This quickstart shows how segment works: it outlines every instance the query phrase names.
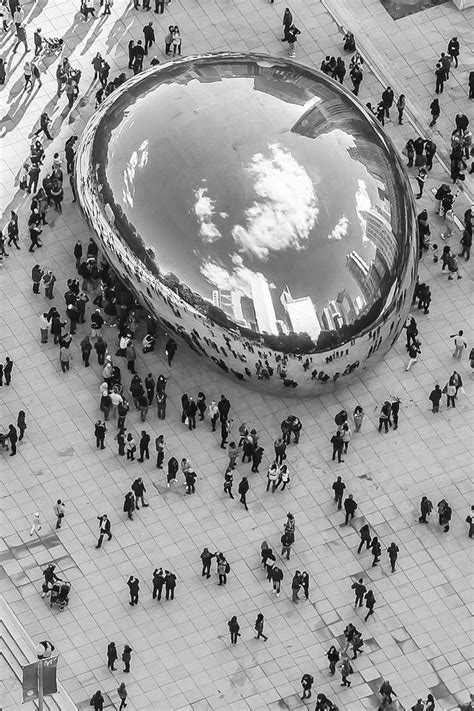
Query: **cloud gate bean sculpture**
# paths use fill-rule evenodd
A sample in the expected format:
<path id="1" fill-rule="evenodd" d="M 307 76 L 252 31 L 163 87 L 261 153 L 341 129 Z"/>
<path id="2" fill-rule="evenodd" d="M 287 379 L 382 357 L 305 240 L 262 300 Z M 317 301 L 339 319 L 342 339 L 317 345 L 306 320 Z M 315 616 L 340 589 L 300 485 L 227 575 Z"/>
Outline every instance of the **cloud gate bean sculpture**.
<path id="1" fill-rule="evenodd" d="M 337 382 L 360 376 L 387 352 L 399 335 L 410 308 L 417 271 L 417 233 L 412 194 L 402 162 L 383 130 L 348 91 L 321 73 L 287 60 L 263 55 L 224 53 L 191 57 L 150 69 L 121 85 L 95 113 L 84 130 L 77 153 L 76 174 L 78 197 L 83 213 L 116 273 L 167 331 L 233 377 L 270 393 L 316 396 Z"/>

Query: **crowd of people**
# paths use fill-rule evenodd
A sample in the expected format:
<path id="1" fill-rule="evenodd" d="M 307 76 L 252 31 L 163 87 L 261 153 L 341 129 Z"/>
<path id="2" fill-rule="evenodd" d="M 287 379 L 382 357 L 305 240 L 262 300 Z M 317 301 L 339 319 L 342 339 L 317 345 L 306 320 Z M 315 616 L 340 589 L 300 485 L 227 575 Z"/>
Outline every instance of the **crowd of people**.
<path id="1" fill-rule="evenodd" d="M 139 414 L 140 428 L 153 416 L 149 410 L 156 403 L 158 422 L 167 419 L 167 376 L 138 373 L 137 349 L 152 353 L 159 334 L 153 319 L 144 316 L 130 294 L 120 285 L 92 239 L 85 248 L 79 240 L 72 251 L 78 275 L 67 280 L 63 318 L 57 304 L 39 314 L 40 342 L 47 345 L 51 336 L 58 349 L 59 368 L 65 376 L 70 370 L 76 343 L 85 369 L 96 357 L 101 377 L 97 405 L 102 417 L 93 424 L 96 449 L 106 449 L 107 433 L 115 422 L 113 441 L 117 444 L 117 456 L 126 457 L 127 467 L 138 462 L 159 470 L 166 468 L 166 487 L 178 488 L 180 475 L 186 495 L 196 494 L 197 468 L 186 456 L 168 456 L 164 434 L 158 434 L 154 441 L 156 459 L 151 454 L 152 436 L 143 428 L 137 435 L 135 425 L 126 426 L 132 405 Z M 233 499 L 233 476 L 237 465 L 250 464 L 250 476 L 242 476 L 238 486 L 240 502 L 248 512 L 247 495 L 266 454 L 256 428 L 243 422 L 235 433 L 230 400 L 223 394 L 210 400 L 203 391 L 181 394 L 181 422 L 184 429 L 209 428 L 229 457 L 222 481 L 224 496 Z M 19 180 L 19 189 L 32 196 L 27 224 L 31 253 L 43 246 L 50 207 L 61 213 L 64 199 L 64 171 L 68 176 L 73 203 L 76 199 L 74 172 L 74 147 L 78 137 L 71 134 L 64 146 L 64 161 L 57 151 L 50 160 L 42 140 L 54 140 L 50 116 L 42 111 Z M 261 562 L 274 595 L 279 598 L 286 572 L 289 597 L 294 604 L 310 600 L 310 574 L 304 570 L 286 571 L 296 538 L 295 517 L 289 512 L 282 530 L 274 532 L 281 561 L 266 540 L 261 544 Z M 298 416 L 290 414 L 281 422 L 281 432 L 276 433 L 266 472 L 266 495 L 282 494 L 291 483 L 287 451 L 292 442 L 297 446 L 304 428 Z M 448 280 L 460 279 L 459 258 L 470 259 L 474 205 L 464 215 L 459 251 L 445 244 L 439 257 L 437 245 L 432 244 L 428 213 L 425 209 L 418 216 L 421 258 L 429 250 L 448 272 Z M 450 172 L 452 183 L 459 186 L 474 169 L 472 136 L 467 115 L 458 112 L 451 135 Z M 327 653 L 330 677 L 340 670 L 342 686 L 350 686 L 353 666 L 364 647 L 363 635 L 350 621 L 344 630 L 345 645 L 340 649 L 333 643 Z M 343 38 L 343 50 L 352 55 L 347 69 L 344 57 L 325 56 L 319 69 L 342 84 L 348 71 L 354 95 L 358 96 L 364 73 L 364 59 L 356 47 L 354 36 L 348 31 Z M 344 409 L 335 416 L 336 432 L 331 436 L 332 460 L 343 464 L 353 436 L 361 432 L 365 414 L 362 404 L 356 405 L 351 420 Z M 417 198 L 421 198 L 438 149 L 433 140 L 420 137 L 407 141 L 404 151 L 410 168 L 417 169 Z M 30 93 L 41 84 L 41 58 L 64 50 L 61 38 L 44 38 L 40 27 L 34 33 L 34 58 L 23 65 L 23 91 Z M 66 95 L 68 111 L 77 105 L 82 73 L 63 56 L 56 66 L 57 96 Z M 125 71 L 110 79 L 110 63 L 97 51 L 91 62 L 99 87 L 95 95 L 95 108 L 128 78 Z M 136 75 L 144 69 L 145 58 L 153 53 L 156 38 L 152 21 L 143 25 L 143 38 L 128 43 L 128 68 Z M 17 0 L 2 4 L 3 31 L 8 32 L 10 21 L 16 36 L 13 54 L 22 43 L 26 54 L 29 50 L 24 11 Z M 366 104 L 383 126 L 391 118 L 390 112 L 395 105 L 398 124 L 402 126 L 407 98 L 401 93 L 396 101 L 393 89 L 387 85 L 375 107 Z M 436 191 L 437 213 L 445 221 L 446 231 L 440 236 L 444 241 L 454 236 L 456 196 L 445 183 Z M 454 407 L 463 384 L 461 375 L 454 370 L 443 389 L 437 383 L 428 396 L 433 413 L 439 413 L 443 393 L 448 407 Z M 127 521 L 133 521 L 135 512 L 151 505 L 142 476 L 135 477 L 124 497 L 123 510 Z M 209 579 L 214 558 L 219 586 L 226 586 L 231 568 L 225 553 L 204 549 L 196 559 L 202 563 L 202 577 Z M 456 37 L 452 38 L 436 66 L 436 95 L 441 95 L 453 65 L 457 69 L 460 47 Z M 178 575 L 162 566 L 152 571 L 152 599 L 173 601 Z M 57 279 L 50 267 L 34 264 L 31 273 L 33 294 L 54 300 Z M 382 542 L 369 522 L 359 528 L 358 556 L 370 549 L 373 568 L 382 560 Z M 19 213 L 12 209 L 7 223 L 0 233 L 0 260 L 9 256 L 6 246 L 21 250 Z M 340 475 L 332 485 L 336 507 L 344 512 L 344 525 L 352 525 L 358 506 L 351 492 L 344 498 L 346 486 Z M 378 411 L 378 432 L 386 433 L 399 427 L 400 399 L 394 397 L 382 403 Z M 1 435 L 0 443 L 14 456 L 27 428 L 25 411 L 20 409 L 16 423 Z M 375 595 L 360 576 L 348 588 L 354 590 L 356 610 L 366 604 L 365 623 L 375 614 Z M 408 361 L 406 372 L 416 363 L 422 347 L 416 319 L 411 315 L 406 324 Z M 293 58 L 300 34 L 290 9 L 286 8 L 283 17 L 283 37 Z M 163 42 L 164 56 L 180 56 L 183 48 L 180 28 L 170 23 Z M 414 298 L 423 314 L 430 314 L 431 285 L 418 283 Z M 449 532 L 453 509 L 444 498 L 437 505 L 439 529 Z M 104 538 L 113 539 L 110 514 L 100 514 L 96 549 L 101 549 Z M 50 599 L 54 585 L 60 580 L 52 564 L 45 569 L 42 596 Z M 60 497 L 52 507 L 57 531 L 65 524 L 66 504 Z M 381 709 L 389 706 L 396 695 L 387 679 L 379 688 Z M 140 579 L 132 574 L 127 581 L 132 608 L 139 604 Z M 462 330 L 453 335 L 455 360 L 460 360 L 468 346 Z M 316 711 L 336 711 L 337 705 L 321 692 L 316 695 Z M 434 506 L 427 496 L 421 497 L 419 522 L 426 525 Z M 84 0 L 79 8 L 85 23 L 96 18 L 94 0 Z M 396 573 L 399 545 L 393 541 L 385 548 L 392 573 Z M 10 385 L 13 362 L 9 356 L 0 368 L 0 385 Z M 264 614 L 256 610 L 255 637 L 267 642 Z M 164 347 L 164 357 L 171 368 L 178 346 L 171 336 Z M 241 628 L 236 614 L 228 622 L 231 644 L 237 644 Z M 308 672 L 302 676 L 303 700 L 312 697 L 313 676 Z M 113 672 L 118 655 L 114 641 L 107 646 L 107 667 Z M 417 699 L 414 711 L 435 710 L 435 701 L 430 693 L 425 701 Z M 435 125 L 441 113 L 439 98 L 432 98 L 430 127 Z M 130 672 L 132 648 L 126 643 L 121 657 L 125 672 Z M 41 512 L 34 512 L 30 535 L 42 534 Z M 90 705 L 101 711 L 105 702 L 101 689 L 91 697 Z M 117 690 L 121 709 L 127 705 L 127 686 L 122 682 Z M 134 1 L 134 10 L 151 11 L 150 0 Z M 474 529 L 474 506 L 466 517 L 470 539 Z M 103 16 L 111 14 L 112 0 L 100 0 Z M 121 358 L 132 378 L 128 387 L 123 383 Z M 0 85 L 7 80 L 4 60 L 0 61 Z M 155 0 L 155 13 L 164 13 L 165 0 Z M 469 75 L 469 98 L 474 98 L 474 72 Z M 55 647 L 44 641 L 44 654 L 51 654 Z M 157 56 L 151 57 L 150 67 L 160 63 Z M 469 357 L 474 368 L 474 348 Z"/>

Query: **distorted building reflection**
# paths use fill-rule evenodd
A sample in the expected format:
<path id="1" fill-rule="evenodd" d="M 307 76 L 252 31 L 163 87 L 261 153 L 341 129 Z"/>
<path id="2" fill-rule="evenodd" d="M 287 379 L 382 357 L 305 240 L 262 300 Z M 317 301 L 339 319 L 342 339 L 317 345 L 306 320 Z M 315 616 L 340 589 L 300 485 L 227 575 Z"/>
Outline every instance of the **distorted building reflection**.
<path id="1" fill-rule="evenodd" d="M 274 57 L 225 53 L 185 59 L 147 71 L 118 88 L 92 118 L 84 131 L 78 151 L 76 171 L 80 205 L 113 268 L 167 331 L 184 339 L 192 348 L 238 378 L 281 391 L 298 388 L 298 393 L 317 393 L 339 379 L 367 367 L 367 362 L 383 355 L 397 337 L 408 312 L 416 274 L 416 230 L 413 204 L 404 168 L 388 138 L 350 93 L 320 73 Z"/>

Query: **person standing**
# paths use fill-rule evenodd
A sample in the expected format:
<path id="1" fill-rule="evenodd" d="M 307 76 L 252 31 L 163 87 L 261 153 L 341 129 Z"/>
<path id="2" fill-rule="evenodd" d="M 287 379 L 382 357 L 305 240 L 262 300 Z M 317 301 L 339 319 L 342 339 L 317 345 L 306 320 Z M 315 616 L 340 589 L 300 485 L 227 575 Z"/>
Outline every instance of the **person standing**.
<path id="1" fill-rule="evenodd" d="M 152 373 L 148 373 L 147 377 L 145 379 L 145 387 L 148 401 L 148 405 L 150 406 L 152 405 L 155 393 L 155 387 L 156 385 Z"/>
<path id="2" fill-rule="evenodd" d="M 285 554 L 288 561 L 290 558 L 291 548 L 294 542 L 295 538 L 293 531 L 286 530 L 281 537 L 281 543 L 282 547 L 281 554 L 282 558 Z"/>
<path id="3" fill-rule="evenodd" d="M 300 572 L 298 569 L 294 574 L 291 585 L 292 593 L 292 602 L 297 603 L 299 602 L 299 598 L 298 593 L 300 589 L 301 585 Z"/>
<path id="4" fill-rule="evenodd" d="M 246 496 L 249 490 L 249 486 L 248 479 L 244 476 L 239 484 L 238 491 L 240 495 L 240 501 L 244 506 L 245 510 L 248 511 L 247 501 L 246 500 Z"/>
<path id="5" fill-rule="evenodd" d="M 313 676 L 307 673 L 302 676 L 301 683 L 303 690 L 303 694 L 300 699 L 303 700 L 311 698 L 312 692 L 312 686 L 314 682 Z"/>
<path id="6" fill-rule="evenodd" d="M 122 655 L 122 662 L 123 660 L 125 667 L 123 671 L 127 673 L 130 672 L 130 671 L 131 654 L 133 650 L 128 644 L 124 644 L 124 649 Z"/>
<path id="7" fill-rule="evenodd" d="M 148 49 L 152 46 L 155 41 L 155 35 L 153 27 L 153 22 L 150 21 L 147 25 L 144 26 L 143 31 L 145 45 L 144 43 L 144 50 L 146 56 L 148 53 Z"/>
<path id="8" fill-rule="evenodd" d="M 437 62 L 435 70 L 436 83 L 435 92 L 437 94 L 443 93 L 444 87 L 445 76 L 445 72 L 441 64 Z"/>
<path id="9" fill-rule="evenodd" d="M 261 612 L 257 616 L 256 621 L 254 627 L 257 633 L 255 638 L 258 639 L 262 638 L 265 642 L 269 639 L 268 638 L 264 633 L 264 616 Z"/>
<path id="10" fill-rule="evenodd" d="M 179 463 L 175 457 L 171 457 L 168 462 L 167 467 L 168 471 L 167 476 L 167 486 L 169 489 L 171 482 L 176 483 L 177 481 L 177 473 L 179 469 Z"/>
<path id="11" fill-rule="evenodd" d="M 396 106 L 398 113 L 398 124 L 401 125 L 403 124 L 403 116 L 406 104 L 406 99 L 404 94 L 400 94 L 400 95 L 397 101 Z"/>
<path id="12" fill-rule="evenodd" d="M 97 690 L 90 700 L 90 705 L 94 707 L 94 711 L 103 711 L 104 698 L 101 691 Z"/>
<path id="13" fill-rule="evenodd" d="M 290 28 L 293 23 L 293 17 L 291 12 L 289 8 L 287 7 L 286 6 L 284 13 L 283 18 L 284 38 L 280 41 L 286 41 L 286 33 L 288 32 Z"/>
<path id="14" fill-rule="evenodd" d="M 449 337 L 453 338 L 455 347 L 453 354 L 454 358 L 460 360 L 462 355 L 463 350 L 467 348 L 467 342 L 463 335 L 463 330 L 459 330 L 458 334 L 454 334 Z"/>
<path id="15" fill-rule="evenodd" d="M 217 556 L 217 553 L 211 554 L 206 546 L 205 547 L 202 552 L 200 557 L 202 562 L 202 576 L 206 576 L 207 580 L 211 577 L 210 572 L 211 563 L 213 558 Z"/>
<path id="16" fill-rule="evenodd" d="M 353 494 L 349 494 L 347 498 L 344 500 L 345 518 L 345 525 L 348 525 L 350 519 L 351 521 L 354 517 L 355 511 L 357 510 L 358 506 L 356 502 L 353 498 Z"/>
<path id="17" fill-rule="evenodd" d="M 128 695 L 127 693 L 126 686 L 124 682 L 122 682 L 118 688 L 117 691 L 119 697 L 121 701 L 120 708 L 119 706 L 119 711 L 122 711 L 127 705 L 126 700 Z M 129 669 L 124 669 L 124 671 L 129 671 Z M 122 654 L 122 658 L 123 660 L 123 656 Z"/>
<path id="18" fill-rule="evenodd" d="M 237 639 L 240 635 L 240 625 L 238 624 L 237 617 L 234 615 L 228 623 L 228 627 L 230 632 L 231 644 L 237 644 Z"/>
<path id="19" fill-rule="evenodd" d="M 278 566 L 273 566 L 269 572 L 271 574 L 272 586 L 273 590 L 271 591 L 279 597 L 281 589 L 281 582 L 284 576 L 283 572 Z"/>
<path id="20" fill-rule="evenodd" d="M 130 576 L 127 582 L 129 589 L 130 595 L 130 599 L 129 604 L 132 606 L 138 604 L 139 598 L 139 582 L 137 578 L 133 576 Z"/>
<path id="21" fill-rule="evenodd" d="M 338 459 L 338 463 L 344 462 L 342 456 L 344 445 L 344 441 L 340 430 L 337 431 L 332 437 L 330 441 L 333 446 L 332 457 L 332 461 L 335 461 L 337 455 Z"/>
<path id="22" fill-rule="evenodd" d="M 423 496 L 420 503 L 420 508 L 421 514 L 418 520 L 421 523 L 429 523 L 426 519 L 427 516 L 430 516 L 433 508 L 432 502 L 425 496 Z"/>
<path id="23" fill-rule="evenodd" d="M 112 671 L 116 671 L 115 663 L 118 658 L 118 655 L 116 647 L 115 642 L 110 642 L 107 647 L 107 668 Z"/>
<path id="24" fill-rule="evenodd" d="M 174 600 L 174 591 L 176 587 L 176 575 L 168 570 L 165 570 L 165 594 L 166 600 Z"/>
<path id="25" fill-rule="evenodd" d="M 150 436 L 147 432 L 142 430 L 141 435 L 139 442 L 139 448 L 140 456 L 137 460 L 141 463 L 143 463 L 145 458 L 148 460 L 150 456 L 149 452 Z"/>
<path id="26" fill-rule="evenodd" d="M 164 420 L 166 417 L 166 413 L 167 395 L 165 391 L 157 391 L 156 396 L 157 407 L 157 411 L 158 419 Z"/>
<path id="27" fill-rule="evenodd" d="M 329 671 L 331 676 L 334 676 L 336 668 L 336 665 L 340 658 L 340 654 L 334 645 L 332 645 L 326 654 L 329 662 Z"/>
<path id="28" fill-rule="evenodd" d="M 153 573 L 153 589 L 152 598 L 161 601 L 163 587 L 165 583 L 165 576 L 163 572 L 163 568 L 161 566 L 160 569 L 155 569 Z"/>
<path id="29" fill-rule="evenodd" d="M 157 455 L 156 464 L 156 468 L 162 469 L 163 467 L 164 455 L 165 443 L 163 434 L 157 436 L 155 440 L 155 447 Z"/>
<path id="30" fill-rule="evenodd" d="M 131 487 L 135 495 L 135 508 L 139 511 L 139 500 L 141 501 L 142 507 L 147 507 L 150 505 L 145 502 L 144 495 L 146 491 L 145 486 L 141 477 L 139 477 L 133 482 Z M 139 459 L 138 461 L 143 461 L 143 459 L 141 460 Z"/>
<path id="31" fill-rule="evenodd" d="M 107 535 L 109 542 L 112 538 L 111 529 L 111 524 L 109 519 L 107 515 L 100 516 L 96 516 L 99 521 L 99 537 L 98 542 L 95 549 L 101 548 L 104 536 Z"/>
<path id="32" fill-rule="evenodd" d="M 366 548 L 369 549 L 371 542 L 371 537 L 369 524 L 364 524 L 360 530 L 360 543 L 357 552 L 359 555 L 365 542 Z"/>
<path id="33" fill-rule="evenodd" d="M 3 368 L 3 373 L 5 380 L 5 386 L 9 386 L 11 382 L 11 375 L 13 366 L 13 362 L 10 357 L 7 356 Z"/>
<path id="34" fill-rule="evenodd" d="M 386 118 L 388 119 L 390 118 L 389 111 L 393 104 L 394 98 L 394 94 L 393 89 L 389 86 L 387 86 L 383 93 L 381 97 L 384 110 Z"/>
<path id="35" fill-rule="evenodd" d="M 169 366 L 172 367 L 172 362 L 175 356 L 177 349 L 177 345 L 174 339 L 170 338 L 167 342 L 165 348 L 165 353 L 167 357 L 168 363 Z M 169 52 L 166 53 L 169 54 Z"/>
<path id="36" fill-rule="evenodd" d="M 89 367 L 90 363 L 89 362 L 90 356 L 92 349 L 92 345 L 90 342 L 89 337 L 90 336 L 86 335 L 80 344 L 81 354 L 85 367 Z"/>
<path id="37" fill-rule="evenodd" d="M 56 529 L 62 528 L 61 527 L 63 517 L 64 519 L 65 513 L 65 503 L 60 499 L 58 499 L 54 507 L 53 508 L 55 514 L 57 518 L 56 525 Z"/>
<path id="38" fill-rule="evenodd" d="M 216 427 L 217 421 L 219 417 L 219 411 L 217 406 L 214 400 L 212 400 L 210 405 L 209 406 L 209 413 L 211 424 L 211 431 L 214 432 L 216 431 Z"/>
<path id="39" fill-rule="evenodd" d="M 374 614 L 374 609 L 375 603 L 376 601 L 372 590 L 368 590 L 368 591 L 365 596 L 366 606 L 366 607 L 368 611 L 366 616 L 363 621 L 367 622 L 369 616 L 370 616 Z"/>
<path id="40" fill-rule="evenodd" d="M 22 410 L 20 410 L 17 417 L 17 429 L 20 433 L 18 439 L 20 441 L 22 440 L 24 436 L 24 432 L 26 431 L 27 427 L 25 419 L 25 412 Z"/>
<path id="41" fill-rule="evenodd" d="M 359 578 L 359 580 L 353 583 L 351 587 L 355 592 L 355 608 L 361 607 L 363 603 L 363 599 L 367 589 L 363 583 L 363 578 Z"/>
<path id="42" fill-rule="evenodd" d="M 442 391 L 439 385 L 437 384 L 434 389 L 430 392 L 429 399 L 432 404 L 432 413 L 438 413 L 439 411 L 440 402 L 442 397 Z"/>
<path id="43" fill-rule="evenodd" d="M 16 445 L 18 440 L 18 436 L 17 431 L 14 425 L 10 423 L 7 436 L 10 442 L 11 452 L 10 451 L 10 456 L 15 456 L 17 452 L 17 448 Z"/>
<path id="44" fill-rule="evenodd" d="M 96 440 L 96 447 L 101 449 L 105 449 L 105 437 L 107 429 L 105 423 L 99 420 L 95 423 L 95 427 L 94 432 Z"/>
<path id="45" fill-rule="evenodd" d="M 303 588 L 304 595 L 306 602 L 309 598 L 309 588 L 310 580 L 309 575 L 307 571 L 303 571 L 300 576 L 300 581 L 302 589 Z"/>
<path id="46" fill-rule="evenodd" d="M 466 518 L 465 521 L 469 524 L 468 535 L 469 538 L 473 538 L 474 534 L 474 505 L 471 505 L 470 509 Z"/>
<path id="47" fill-rule="evenodd" d="M 127 513 L 128 520 L 133 520 L 133 512 L 135 509 L 134 493 L 130 491 L 125 495 L 124 499 L 123 508 L 123 512 Z"/>
<path id="48" fill-rule="evenodd" d="M 393 541 L 388 548 L 387 551 L 388 552 L 391 566 L 391 572 L 393 573 L 395 572 L 396 562 L 398 557 L 399 549 L 399 548 Z"/>

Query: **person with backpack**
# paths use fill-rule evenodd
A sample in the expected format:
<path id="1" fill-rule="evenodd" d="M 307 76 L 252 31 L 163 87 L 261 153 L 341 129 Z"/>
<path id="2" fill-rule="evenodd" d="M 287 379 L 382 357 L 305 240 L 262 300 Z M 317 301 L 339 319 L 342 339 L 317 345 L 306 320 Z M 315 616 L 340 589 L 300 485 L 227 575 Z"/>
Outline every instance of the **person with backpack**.
<path id="1" fill-rule="evenodd" d="M 227 581 L 227 575 L 230 571 L 230 565 L 227 561 L 225 557 L 222 553 L 217 553 L 217 571 L 219 578 L 218 586 L 226 585 Z"/>
<path id="2" fill-rule="evenodd" d="M 301 683 L 303 690 L 303 694 L 300 699 L 303 700 L 311 698 L 312 692 L 312 686 L 314 682 L 313 676 L 307 673 L 302 676 Z"/>

